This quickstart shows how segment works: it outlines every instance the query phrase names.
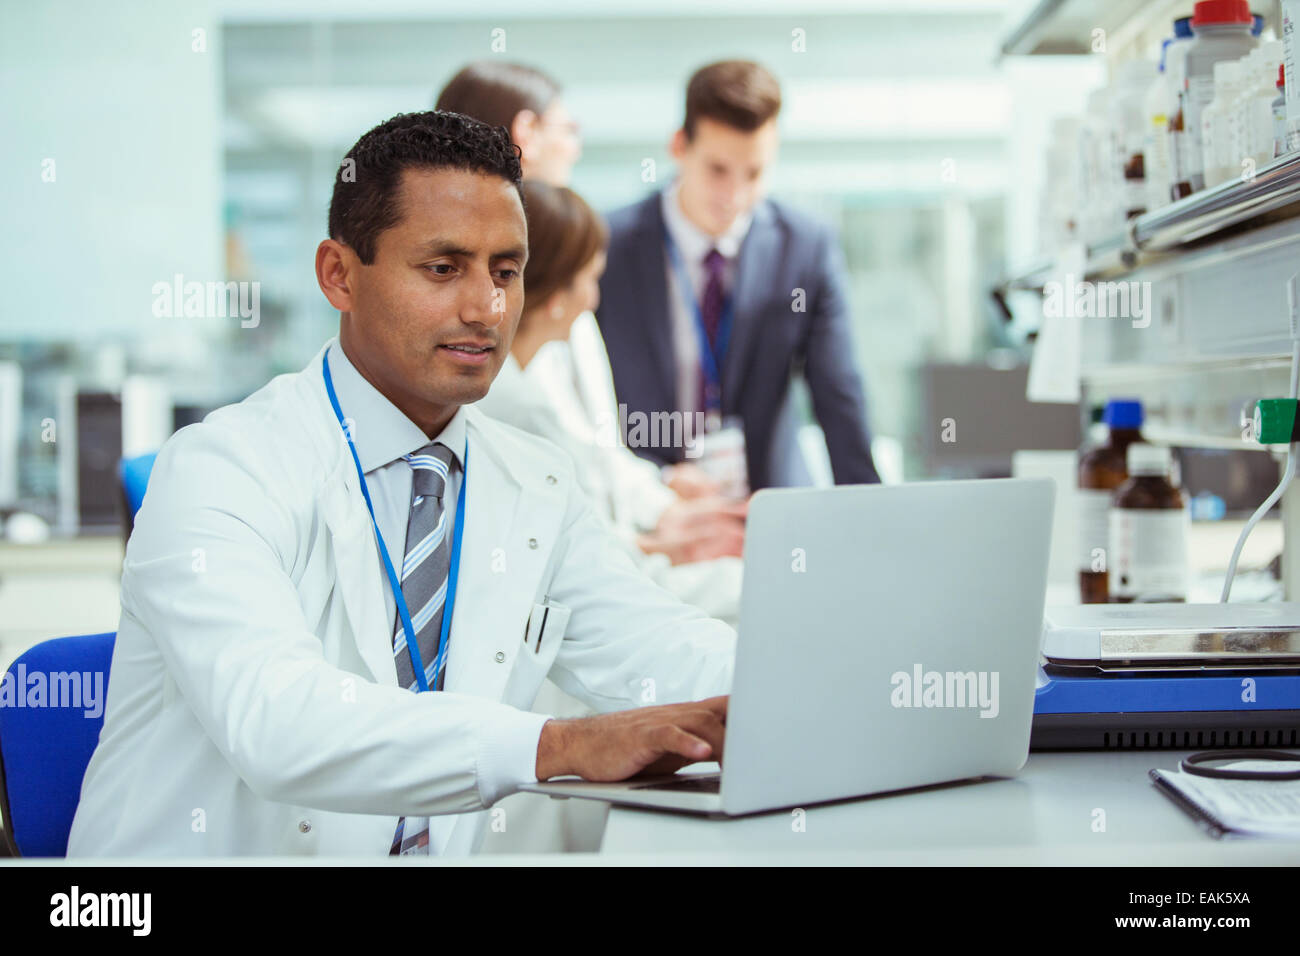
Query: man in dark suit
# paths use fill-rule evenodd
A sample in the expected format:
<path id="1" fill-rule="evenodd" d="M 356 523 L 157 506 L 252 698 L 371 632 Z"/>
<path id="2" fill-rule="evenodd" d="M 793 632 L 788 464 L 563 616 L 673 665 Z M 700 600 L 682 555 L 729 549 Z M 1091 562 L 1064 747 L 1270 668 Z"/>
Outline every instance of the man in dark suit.
<path id="1" fill-rule="evenodd" d="M 609 354 L 619 401 L 626 406 L 627 421 L 672 411 L 713 413 L 709 421 L 738 417 L 743 426 L 750 489 L 810 483 L 799 447 L 790 392 L 792 375 L 801 371 L 810 389 L 814 412 L 823 430 L 836 484 L 879 482 L 872 457 L 862 381 L 854 365 L 843 256 L 830 229 L 763 195 L 764 177 L 776 153 L 780 91 L 776 79 L 758 63 L 727 60 L 698 69 L 688 84 L 684 126 L 674 134 L 670 149 L 679 171 L 670 187 L 609 215 L 610 240 L 597 317 Z M 642 447 L 627 441 L 639 454 L 666 464 L 684 460 L 683 447 Z"/>

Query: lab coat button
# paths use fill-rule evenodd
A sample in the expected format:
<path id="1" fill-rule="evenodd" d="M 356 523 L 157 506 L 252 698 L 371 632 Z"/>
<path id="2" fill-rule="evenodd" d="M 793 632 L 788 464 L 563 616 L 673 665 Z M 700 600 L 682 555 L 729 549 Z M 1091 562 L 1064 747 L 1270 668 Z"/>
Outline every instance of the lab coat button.
<path id="1" fill-rule="evenodd" d="M 502 651 L 498 651 L 495 655 L 495 660 L 499 663 L 503 663 L 506 659 L 506 654 Z"/>
<path id="2" fill-rule="evenodd" d="M 305 834 L 311 831 L 312 827 L 310 821 L 306 820 L 299 821 L 298 827 L 299 831 Z"/>
<path id="3" fill-rule="evenodd" d="M 547 483 L 551 485 L 555 485 L 558 481 L 554 475 L 548 475 L 546 478 Z"/>
<path id="4" fill-rule="evenodd" d="M 530 549 L 536 549 L 538 546 L 538 542 L 536 538 L 529 538 L 528 543 Z"/>

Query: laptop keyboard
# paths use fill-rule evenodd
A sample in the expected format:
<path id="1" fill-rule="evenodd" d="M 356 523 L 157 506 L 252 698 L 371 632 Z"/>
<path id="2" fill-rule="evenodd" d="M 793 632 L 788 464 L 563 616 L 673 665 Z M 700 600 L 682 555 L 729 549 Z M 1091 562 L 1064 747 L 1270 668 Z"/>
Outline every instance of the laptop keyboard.
<path id="1" fill-rule="evenodd" d="M 632 789 L 639 789 L 694 792 L 716 794 L 720 793 L 720 774 L 698 774 L 675 780 L 657 783 L 638 785 Z"/>

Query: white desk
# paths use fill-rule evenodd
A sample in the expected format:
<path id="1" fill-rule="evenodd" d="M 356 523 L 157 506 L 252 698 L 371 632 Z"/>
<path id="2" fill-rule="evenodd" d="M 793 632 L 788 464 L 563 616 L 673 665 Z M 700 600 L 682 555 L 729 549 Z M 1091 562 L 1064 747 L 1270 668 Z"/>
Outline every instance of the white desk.
<path id="1" fill-rule="evenodd" d="M 737 819 L 710 819 L 681 814 L 616 807 L 610 811 L 600 852 L 622 857 L 653 853 L 745 862 L 791 854 L 790 862 L 851 862 L 893 864 L 1089 864 L 1107 865 L 1300 864 L 1300 842 L 1213 839 L 1150 783 L 1146 772 L 1155 766 L 1173 770 L 1186 751 L 1034 753 L 1018 777 L 955 784 L 806 808 L 803 833 L 795 830 L 789 809 Z M 1104 810 L 1105 831 L 1094 831 L 1094 810 Z"/>

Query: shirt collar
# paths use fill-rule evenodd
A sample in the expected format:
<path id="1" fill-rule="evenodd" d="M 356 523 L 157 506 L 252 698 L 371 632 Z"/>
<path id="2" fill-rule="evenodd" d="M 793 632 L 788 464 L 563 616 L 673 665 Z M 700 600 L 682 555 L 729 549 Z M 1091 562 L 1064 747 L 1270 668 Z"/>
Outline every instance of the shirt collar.
<path id="1" fill-rule="evenodd" d="M 711 248 L 716 248 L 727 260 L 733 260 L 738 256 L 741 245 L 753 218 L 753 210 L 742 213 L 722 236 L 714 238 L 688 220 L 679 205 L 680 177 L 674 179 L 662 195 L 662 209 L 666 225 L 673 240 L 678 246 L 685 260 L 700 263 Z"/>
<path id="2" fill-rule="evenodd" d="M 421 428 L 412 421 L 358 371 L 349 359 L 337 339 L 332 340 L 328 348 L 328 361 L 337 396 L 345 418 L 353 421 L 351 432 L 363 473 L 367 474 L 425 446 L 431 441 Z M 445 428 L 432 440 L 445 443 L 462 468 L 467 432 L 463 405 L 456 412 Z"/>

